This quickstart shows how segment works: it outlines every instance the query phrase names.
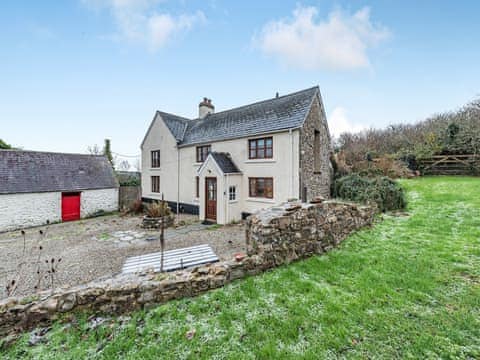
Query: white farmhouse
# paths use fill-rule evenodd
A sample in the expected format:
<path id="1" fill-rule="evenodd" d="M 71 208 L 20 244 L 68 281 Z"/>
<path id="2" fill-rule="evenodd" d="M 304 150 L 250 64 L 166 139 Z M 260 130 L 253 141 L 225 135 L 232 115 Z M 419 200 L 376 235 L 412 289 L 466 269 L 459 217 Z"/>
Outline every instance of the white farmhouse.
<path id="1" fill-rule="evenodd" d="M 17 150 L 0 150 L 0 231 L 6 231 L 45 224 L 47 221 L 54 222 L 75 220 L 93 215 L 99 211 L 118 211 L 118 184 L 112 168 L 105 156 L 40 152 Z"/>
<path id="2" fill-rule="evenodd" d="M 157 111 L 142 143 L 142 197 L 145 202 L 162 199 L 162 193 L 172 209 L 197 214 L 204 220 L 223 224 L 240 219 L 260 209 L 294 198 L 307 201 L 318 195 L 329 197 L 332 174 L 330 159 L 331 153 L 331 141 L 319 87 L 314 87 L 305 90 L 221 112 L 215 113 L 212 101 L 206 98 L 199 104 L 199 117 L 193 120 L 163 112 Z"/>

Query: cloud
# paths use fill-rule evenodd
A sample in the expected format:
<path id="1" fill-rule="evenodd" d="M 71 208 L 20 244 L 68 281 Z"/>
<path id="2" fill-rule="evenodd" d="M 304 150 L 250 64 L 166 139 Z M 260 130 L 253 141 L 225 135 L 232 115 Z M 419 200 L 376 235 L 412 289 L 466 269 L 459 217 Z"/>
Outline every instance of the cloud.
<path id="1" fill-rule="evenodd" d="M 293 13 L 293 18 L 271 21 L 264 26 L 259 35 L 254 37 L 254 43 L 266 54 L 275 56 L 288 65 L 308 69 L 334 69 L 339 70 L 364 68 L 370 66 L 367 50 L 377 45 L 389 37 L 390 33 L 386 27 L 372 23 L 370 19 L 370 11 L 368 7 L 363 8 L 351 15 L 345 13 L 339 10 L 333 11 L 329 14 L 327 19 L 316 21 L 318 10 L 314 7 L 298 7 Z"/>
<path id="2" fill-rule="evenodd" d="M 156 7 L 162 0 L 81 0 L 86 6 L 97 11 L 105 9 L 108 9 L 112 15 L 116 24 L 118 33 L 112 37 L 118 40 L 124 39 L 128 41 L 143 44 L 153 51 L 157 50 L 162 47 L 175 36 L 191 29 L 196 25 L 206 21 L 205 15 L 200 11 L 190 14 L 173 15 L 168 13 L 155 11 Z"/>
<path id="3" fill-rule="evenodd" d="M 336 107 L 330 114 L 328 118 L 329 129 L 332 135 L 336 137 L 340 136 L 343 132 L 348 132 L 352 133 L 359 132 L 367 128 L 367 127 L 361 124 L 356 124 L 351 122 L 348 118 L 346 109 L 342 107 Z"/>

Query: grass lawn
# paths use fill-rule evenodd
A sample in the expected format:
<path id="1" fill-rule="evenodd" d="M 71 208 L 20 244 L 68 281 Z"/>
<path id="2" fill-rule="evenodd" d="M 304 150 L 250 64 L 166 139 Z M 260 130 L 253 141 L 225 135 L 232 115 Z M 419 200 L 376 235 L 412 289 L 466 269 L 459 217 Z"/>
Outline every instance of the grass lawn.
<path id="1" fill-rule="evenodd" d="M 408 217 L 385 216 L 384 221 L 351 236 L 337 249 L 328 254 L 292 264 L 258 276 L 238 281 L 226 287 L 195 298 L 172 302 L 149 311 L 136 313 L 126 322 L 116 319 L 93 330 L 88 330 L 86 318 L 80 317 L 78 324 L 70 327 L 57 323 L 49 333 L 46 343 L 31 347 L 27 346 L 28 334 L 0 357 L 15 359 L 24 358 L 94 358 L 171 359 L 182 358 L 199 359 L 222 358 L 234 359 L 273 358 L 277 359 L 304 358 L 480 358 L 480 178 L 437 177 L 403 181 L 409 200 Z M 187 339 L 186 332 L 195 330 L 193 338 Z"/>

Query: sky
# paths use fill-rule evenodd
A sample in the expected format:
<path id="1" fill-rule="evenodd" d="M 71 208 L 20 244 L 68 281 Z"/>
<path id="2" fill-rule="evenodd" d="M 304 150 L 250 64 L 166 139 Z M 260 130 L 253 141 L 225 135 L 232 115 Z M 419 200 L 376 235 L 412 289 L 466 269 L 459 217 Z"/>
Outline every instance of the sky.
<path id="1" fill-rule="evenodd" d="M 140 154 L 140 143 L 157 109 L 191 118 L 198 115 L 198 104 L 204 96 L 210 98 L 218 111 L 285 94 L 318 85 L 321 91 L 331 132 L 336 136 L 344 131 L 353 131 L 421 120 L 434 113 L 455 109 L 480 95 L 480 24 L 478 17 L 480 1 L 339 1 L 319 0 L 315 1 L 125 0 L 51 0 L 35 1 L 17 0 L 0 2 L 0 138 L 15 146 L 32 150 L 85 153 L 88 147 L 111 138 L 113 151 L 132 161 Z"/>

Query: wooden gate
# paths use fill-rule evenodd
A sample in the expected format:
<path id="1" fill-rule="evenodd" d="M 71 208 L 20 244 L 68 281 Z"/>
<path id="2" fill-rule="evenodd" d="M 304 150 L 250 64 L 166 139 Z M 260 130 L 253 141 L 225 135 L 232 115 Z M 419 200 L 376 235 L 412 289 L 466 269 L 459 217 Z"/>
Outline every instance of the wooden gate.
<path id="1" fill-rule="evenodd" d="M 440 155 L 418 160 L 420 168 L 425 175 L 480 175 L 480 156 L 472 154 L 473 155 Z"/>

